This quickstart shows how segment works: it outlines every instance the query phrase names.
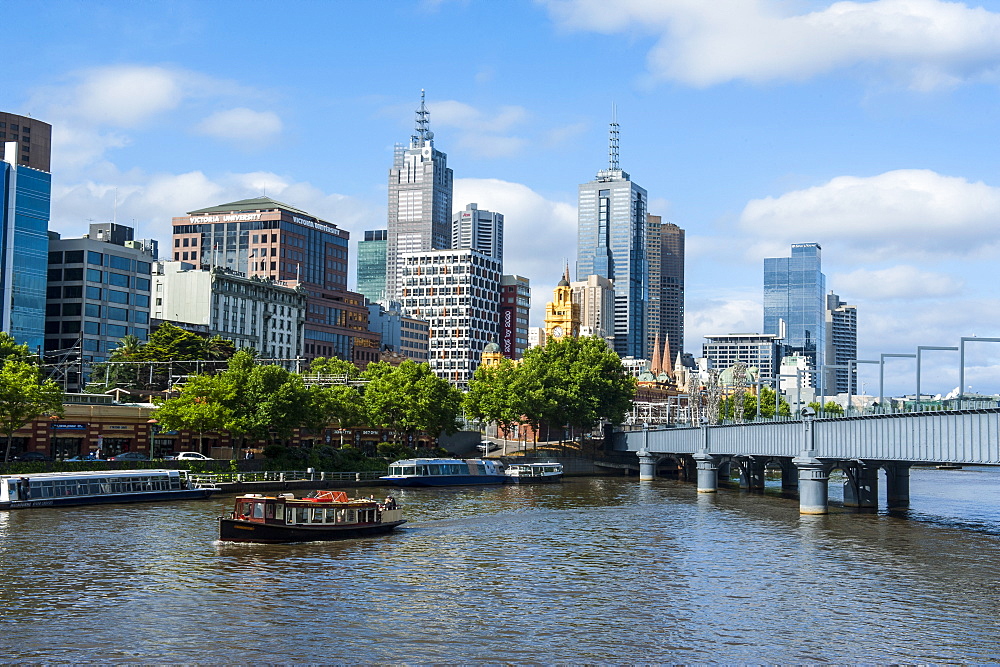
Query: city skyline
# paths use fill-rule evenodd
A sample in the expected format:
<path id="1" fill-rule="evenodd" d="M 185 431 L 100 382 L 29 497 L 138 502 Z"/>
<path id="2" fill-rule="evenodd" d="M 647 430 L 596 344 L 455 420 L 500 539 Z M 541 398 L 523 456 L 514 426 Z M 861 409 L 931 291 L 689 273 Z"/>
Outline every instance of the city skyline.
<path id="1" fill-rule="evenodd" d="M 263 194 L 320 216 L 352 233 L 352 244 L 386 221 L 386 174 L 396 144 L 411 134 L 419 90 L 425 88 L 437 144 L 455 175 L 452 211 L 472 203 L 505 216 L 505 271 L 529 277 L 534 291 L 533 327 L 566 262 L 575 262 L 576 188 L 607 163 L 606 125 L 616 102 L 621 130 L 621 163 L 649 193 L 649 212 L 687 231 L 685 350 L 697 354 L 704 334 L 762 330 L 761 259 L 783 255 L 790 243 L 821 243 L 828 287 L 858 309 L 858 357 L 913 351 L 917 345 L 957 345 L 959 336 L 996 336 L 1000 330 L 1000 296 L 992 279 L 999 249 L 1000 175 L 991 148 L 1000 132 L 991 113 L 1000 101 L 995 72 L 1000 65 L 1000 8 L 951 2 L 715 2 L 451 2 L 443 0 L 386 5 L 289 3 L 268 20 L 271 30 L 297 38 L 285 49 L 259 49 L 251 39 L 258 20 L 239 3 L 48 3 L 27 5 L 7 48 L 17 66 L 5 71 L 0 108 L 52 124 L 52 229 L 70 238 L 85 233 L 89 222 L 116 221 L 136 227 L 136 237 L 168 240 L 171 215 Z M 1000 345 L 970 345 L 965 380 L 976 391 L 999 391 Z M 923 388 L 947 392 L 957 384 L 958 354 L 940 351 L 923 358 Z M 914 391 L 914 363 L 898 360 L 885 366 L 887 392 Z M 454 58 L 453 36 L 474 25 L 487 25 L 475 50 Z M 868 365 L 859 384 L 871 390 L 879 367 Z"/>

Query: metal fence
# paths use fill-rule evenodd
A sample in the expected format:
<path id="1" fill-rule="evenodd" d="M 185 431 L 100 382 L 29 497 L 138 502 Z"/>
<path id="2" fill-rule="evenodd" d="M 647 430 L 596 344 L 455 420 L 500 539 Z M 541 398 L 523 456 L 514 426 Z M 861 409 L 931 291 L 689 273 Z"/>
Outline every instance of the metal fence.
<path id="1" fill-rule="evenodd" d="M 248 472 L 198 473 L 191 473 L 188 477 L 194 485 L 201 487 L 213 487 L 225 483 L 265 482 L 308 481 L 365 481 L 374 480 L 386 474 L 385 471 L 341 472 L 321 472 L 310 469 L 302 471 L 270 471 Z"/>

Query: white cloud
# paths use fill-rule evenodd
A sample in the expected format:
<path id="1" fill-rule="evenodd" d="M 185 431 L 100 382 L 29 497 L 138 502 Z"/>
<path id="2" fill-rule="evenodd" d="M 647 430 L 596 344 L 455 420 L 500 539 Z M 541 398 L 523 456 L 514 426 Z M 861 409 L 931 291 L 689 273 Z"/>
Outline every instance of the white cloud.
<path id="1" fill-rule="evenodd" d="M 227 110 L 216 112 L 201 122 L 197 129 L 202 134 L 225 140 L 237 142 L 250 142 L 254 145 L 261 145 L 276 137 L 282 130 L 282 121 L 276 113 L 268 111 L 262 112 L 256 111 L 246 108 L 235 108 Z"/>
<path id="2" fill-rule="evenodd" d="M 503 214 L 505 243 L 504 272 L 529 277 L 532 281 L 532 326 L 539 325 L 543 319 L 545 303 L 551 300 L 552 293 L 568 261 L 572 273 L 576 258 L 565 254 L 574 251 L 575 243 L 567 243 L 567 239 L 576 239 L 576 206 L 567 202 L 549 200 L 524 185 L 495 179 L 456 179 L 454 183 L 453 206 L 455 210 L 463 210 L 468 203 L 476 203 L 480 208 Z"/>
<path id="3" fill-rule="evenodd" d="M 685 311 L 685 350 L 694 354 L 695 357 L 701 356 L 702 345 L 705 341 L 704 336 L 731 333 L 757 333 L 761 331 L 763 319 L 763 307 L 759 301 L 745 299 L 709 298 L 705 299 L 689 298 Z"/>
<path id="4" fill-rule="evenodd" d="M 862 269 L 846 274 L 833 274 L 828 284 L 835 285 L 838 293 L 863 295 L 867 301 L 875 301 L 893 299 L 917 299 L 938 298 L 948 296 L 959 296 L 964 285 L 963 281 L 946 274 L 922 270 L 913 266 L 901 265 L 885 269 L 875 270 Z"/>
<path id="5" fill-rule="evenodd" d="M 953 256 L 958 257 L 984 257 L 995 252 L 1000 241 L 1000 228 L 995 224 L 1000 217 L 1000 189 L 979 182 L 971 183 L 961 178 L 944 176 L 928 170 L 897 170 L 871 177 L 839 176 L 822 185 L 749 202 L 741 213 L 740 224 L 746 232 L 764 239 L 767 245 L 752 249 L 752 254 L 767 256 L 775 243 L 797 242 L 814 241 L 824 244 L 827 240 L 851 249 L 853 254 L 840 259 L 858 262 L 889 259 Z"/>
<path id="6" fill-rule="evenodd" d="M 551 15 L 563 27 L 609 34 L 633 30 L 653 35 L 658 40 L 648 54 L 648 67 L 653 78 L 681 81 L 696 86 L 708 86 L 732 80 L 762 81 L 798 80 L 835 70 L 862 65 L 884 67 L 919 90 L 997 75 L 1000 64 L 1000 14 L 944 0 L 877 0 L 870 2 L 837 1 L 816 12 L 793 13 L 794 3 L 769 0 L 547 0 Z"/>

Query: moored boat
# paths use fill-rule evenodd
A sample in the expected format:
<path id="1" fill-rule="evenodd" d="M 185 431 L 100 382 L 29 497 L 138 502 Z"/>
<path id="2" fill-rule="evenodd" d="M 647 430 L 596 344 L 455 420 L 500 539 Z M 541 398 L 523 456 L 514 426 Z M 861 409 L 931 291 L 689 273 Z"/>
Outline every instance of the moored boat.
<path id="1" fill-rule="evenodd" d="M 148 470 L 120 470 L 37 473 L 18 475 L 0 475 L 0 510 L 20 509 L 38 507 L 142 502 L 185 499 L 204 499 L 217 490 L 213 487 L 200 487 L 191 483 L 185 470 L 152 469 Z"/>
<path id="2" fill-rule="evenodd" d="M 470 485 L 492 485 L 505 483 L 507 479 L 503 469 L 503 464 L 498 461 L 477 459 L 419 458 L 395 461 L 391 464 L 387 475 L 380 478 L 393 485 L 403 487 L 457 486 Z"/>
<path id="3" fill-rule="evenodd" d="M 523 463 L 509 464 L 505 472 L 509 482 L 519 484 L 561 482 L 563 474 L 563 467 L 561 463 L 551 462 L 547 463 Z"/>
<path id="4" fill-rule="evenodd" d="M 229 542 L 285 543 L 292 542 L 326 541 L 364 537 L 388 533 L 406 522 L 394 499 L 390 497 L 383 503 L 370 499 L 350 499 L 344 491 L 319 491 L 298 499 L 291 492 L 270 496 L 260 494 L 247 494 L 237 497 L 233 512 L 219 518 L 219 540 Z"/>

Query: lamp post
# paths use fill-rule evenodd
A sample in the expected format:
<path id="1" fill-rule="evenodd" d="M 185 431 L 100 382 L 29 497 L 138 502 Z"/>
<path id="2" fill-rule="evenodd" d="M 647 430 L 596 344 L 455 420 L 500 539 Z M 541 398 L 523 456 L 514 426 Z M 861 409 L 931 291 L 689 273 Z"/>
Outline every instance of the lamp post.
<path id="1" fill-rule="evenodd" d="M 964 393 L 965 385 L 965 345 L 967 341 L 986 342 L 1000 342 L 1000 338 L 961 337 L 960 344 L 959 389 L 959 407 L 961 407 L 961 401 Z"/>
<path id="2" fill-rule="evenodd" d="M 849 369 L 848 376 L 848 390 L 847 411 L 846 416 L 850 416 L 850 411 L 852 406 L 852 402 L 854 385 L 854 376 L 856 372 L 856 364 L 862 363 L 877 364 L 881 362 L 870 360 L 851 359 L 847 363 Z"/>
<path id="3" fill-rule="evenodd" d="M 917 411 L 919 412 L 921 408 L 921 354 L 923 350 L 950 351 L 959 351 L 959 347 L 939 346 L 918 346 L 916 356 L 916 397 Z"/>
<path id="4" fill-rule="evenodd" d="M 879 384 L 880 388 L 879 393 L 879 405 L 881 409 L 884 405 L 884 366 L 886 358 L 916 358 L 917 354 L 901 353 L 882 353 L 880 356 L 880 369 Z"/>

